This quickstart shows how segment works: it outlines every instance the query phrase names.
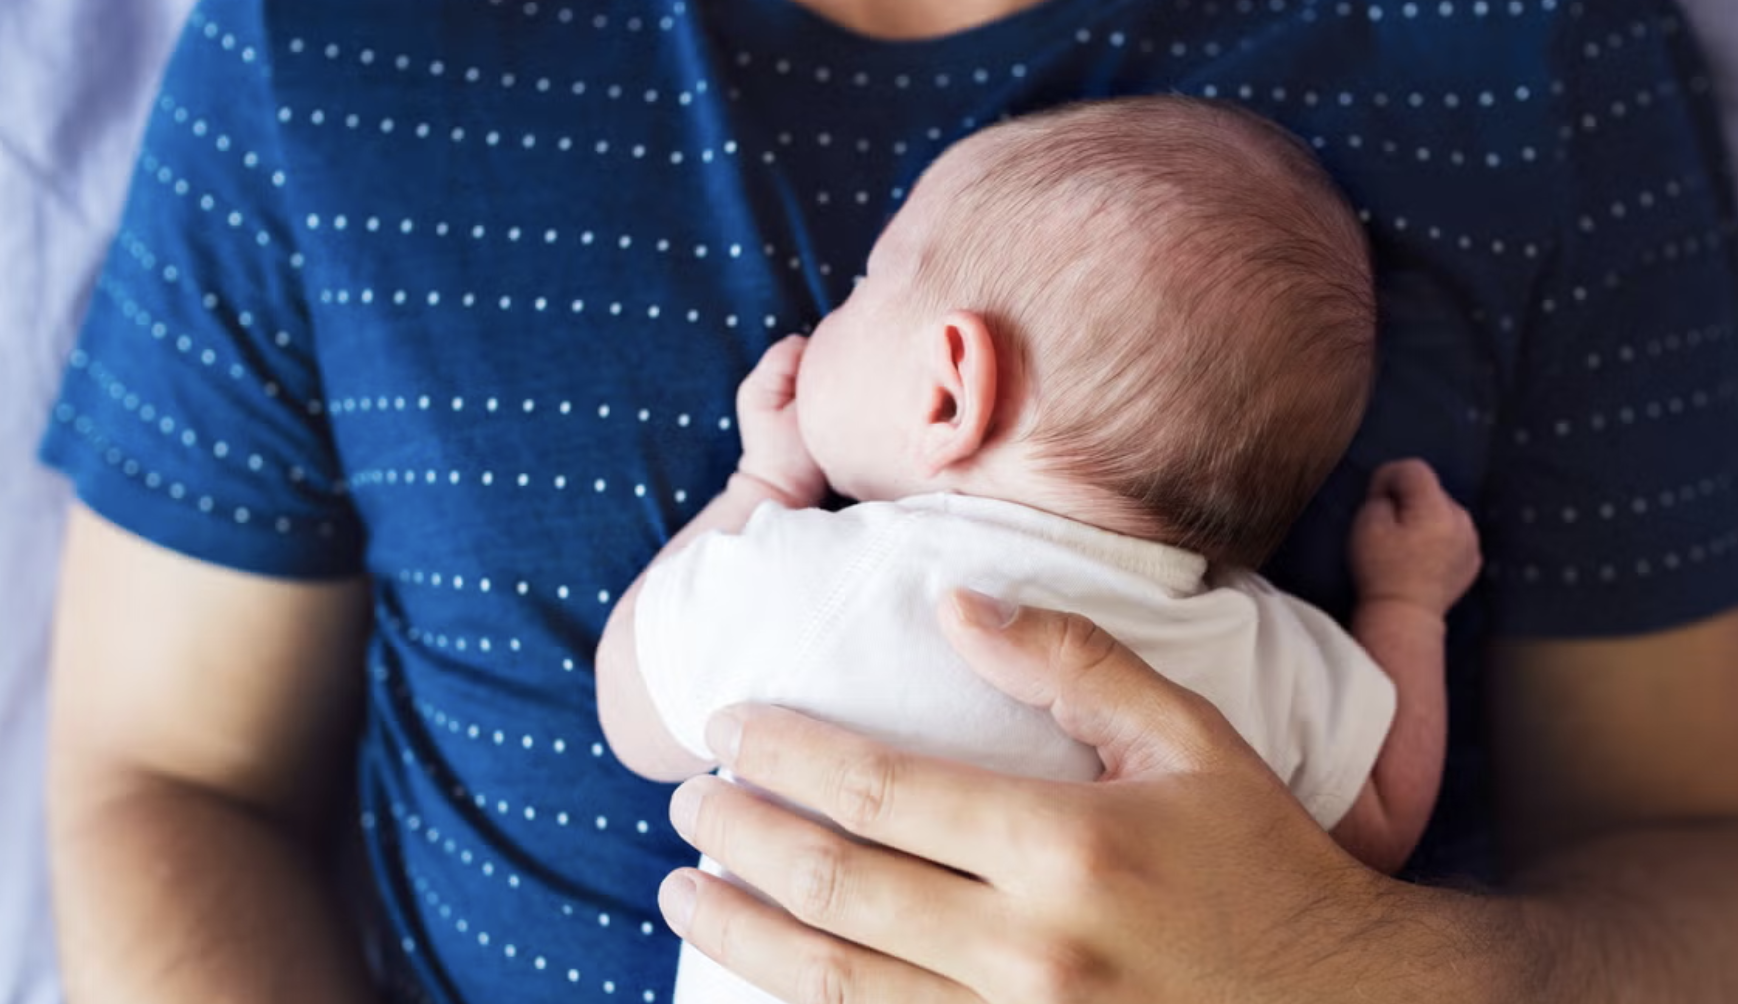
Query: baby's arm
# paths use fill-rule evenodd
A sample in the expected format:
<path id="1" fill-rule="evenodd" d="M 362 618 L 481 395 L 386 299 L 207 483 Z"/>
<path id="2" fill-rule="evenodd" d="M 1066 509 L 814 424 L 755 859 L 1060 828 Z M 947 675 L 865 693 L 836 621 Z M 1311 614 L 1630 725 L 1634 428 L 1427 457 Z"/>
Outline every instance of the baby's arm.
<path id="1" fill-rule="evenodd" d="M 1474 582 L 1481 562 L 1476 531 L 1468 514 L 1445 493 L 1428 465 L 1416 459 L 1385 464 L 1372 478 L 1369 495 L 1355 521 L 1350 544 L 1350 563 L 1359 595 L 1351 633 L 1395 683 L 1397 712 L 1370 779 L 1332 834 L 1346 849 L 1373 868 L 1392 874 L 1405 862 L 1423 832 L 1438 795 L 1446 747 L 1445 614 Z"/>
<path id="2" fill-rule="evenodd" d="M 738 532 L 761 503 L 772 500 L 792 509 L 818 505 L 828 486 L 798 434 L 794 405 L 796 376 L 807 340 L 793 335 L 774 345 L 740 386 L 737 397 L 738 423 L 744 446 L 743 456 L 723 492 L 666 544 L 647 569 L 677 554 L 709 531 Z M 635 637 L 635 610 L 646 575 L 643 570 L 617 603 L 605 627 L 596 655 L 597 692 L 601 725 L 613 752 L 626 767 L 651 780 L 677 781 L 711 769 L 715 764 L 697 759 L 671 736 L 656 710 L 639 668 Z"/>

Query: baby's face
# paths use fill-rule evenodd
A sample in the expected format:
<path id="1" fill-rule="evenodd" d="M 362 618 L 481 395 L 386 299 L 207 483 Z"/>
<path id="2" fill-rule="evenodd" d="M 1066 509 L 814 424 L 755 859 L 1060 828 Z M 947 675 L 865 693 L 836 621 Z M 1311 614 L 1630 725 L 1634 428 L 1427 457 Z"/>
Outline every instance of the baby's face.
<path id="1" fill-rule="evenodd" d="M 909 400 L 916 342 L 911 327 L 915 319 L 905 307 L 908 273 L 901 272 L 886 250 L 886 234 L 871 254 L 865 275 L 844 303 L 825 317 L 812 334 L 799 371 L 796 403 L 799 429 L 812 456 L 836 491 L 862 501 L 888 499 L 904 494 L 902 424 Z M 898 225 L 904 211 L 889 226 L 890 234 Z"/>
<path id="2" fill-rule="evenodd" d="M 814 459 L 838 492 L 862 501 L 892 499 L 932 488 L 917 458 L 917 439 L 930 406 L 925 353 L 929 344 L 925 327 L 938 319 L 923 316 L 926 306 L 917 302 L 915 281 L 936 213 L 974 157 L 971 143 L 948 150 L 923 176 L 872 248 L 864 275 L 846 301 L 822 320 L 810 339 L 798 377 L 797 408 L 800 431 Z"/>

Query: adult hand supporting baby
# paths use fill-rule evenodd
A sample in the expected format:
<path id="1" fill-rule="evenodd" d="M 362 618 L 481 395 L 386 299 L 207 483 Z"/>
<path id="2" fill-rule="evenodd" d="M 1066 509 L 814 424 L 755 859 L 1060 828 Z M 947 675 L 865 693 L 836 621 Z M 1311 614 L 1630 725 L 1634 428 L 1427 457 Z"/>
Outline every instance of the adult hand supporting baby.
<path id="1" fill-rule="evenodd" d="M 946 602 L 940 616 L 955 647 L 987 680 L 1023 702 L 1048 709 L 1066 732 L 1099 750 L 1107 769 L 1099 782 L 1080 784 L 1034 781 L 907 754 L 783 709 L 739 706 L 716 716 L 709 738 L 722 761 L 746 781 L 813 809 L 879 846 L 859 844 L 710 776 L 690 780 L 672 798 L 671 819 L 688 840 L 773 899 L 783 911 L 691 868 L 672 874 L 659 893 L 665 917 L 693 945 L 775 995 L 792 1002 L 1131 1002 L 1340 999 L 1354 988 L 1379 999 L 1497 999 L 1518 919 L 1504 902 L 1398 883 L 1360 866 L 1330 839 L 1208 701 L 1168 681 L 1083 617 L 1029 608 L 1006 608 L 969 592 Z"/>

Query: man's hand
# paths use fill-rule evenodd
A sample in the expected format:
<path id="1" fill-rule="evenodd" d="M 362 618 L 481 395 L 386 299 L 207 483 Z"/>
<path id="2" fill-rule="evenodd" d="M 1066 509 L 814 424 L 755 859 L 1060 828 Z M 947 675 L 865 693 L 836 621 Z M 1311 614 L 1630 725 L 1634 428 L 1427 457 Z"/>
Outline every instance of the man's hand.
<path id="1" fill-rule="evenodd" d="M 1371 478 L 1369 493 L 1354 522 L 1350 544 L 1350 565 L 1361 603 L 1393 601 L 1413 605 L 1440 618 L 1474 583 L 1481 564 L 1477 533 L 1469 514 L 1444 491 L 1430 467 L 1420 459 L 1394 461 L 1380 467 Z"/>
<path id="2" fill-rule="evenodd" d="M 710 738 L 721 761 L 750 784 L 815 810 L 870 845 L 849 839 L 713 777 L 695 778 L 678 790 L 670 811 L 678 832 L 784 909 L 767 905 L 728 884 L 688 868 L 667 879 L 659 900 L 672 926 L 701 950 L 775 995 L 790 1001 L 1127 1003 L 1345 1000 L 1355 991 L 1370 1000 L 1522 1000 L 1525 990 L 1499 982 L 1497 963 L 1516 947 L 1514 911 L 1506 904 L 1395 883 L 1357 864 L 1320 829 L 1214 707 L 1168 681 L 1091 623 L 1073 614 L 1006 608 L 975 594 L 958 594 L 941 614 L 953 644 L 978 672 L 1019 700 L 1047 709 L 1070 735 L 1099 749 L 1107 770 L 1097 783 L 1071 784 L 1016 778 L 911 755 L 777 708 L 739 708 L 720 713 Z"/>
<path id="3" fill-rule="evenodd" d="M 808 340 L 801 335 L 790 335 L 773 345 L 739 387 L 737 398 L 738 419 L 744 450 L 738 466 L 739 473 L 758 480 L 778 494 L 792 509 L 817 505 L 827 493 L 827 479 L 811 455 L 799 431 L 796 409 L 796 378 Z"/>

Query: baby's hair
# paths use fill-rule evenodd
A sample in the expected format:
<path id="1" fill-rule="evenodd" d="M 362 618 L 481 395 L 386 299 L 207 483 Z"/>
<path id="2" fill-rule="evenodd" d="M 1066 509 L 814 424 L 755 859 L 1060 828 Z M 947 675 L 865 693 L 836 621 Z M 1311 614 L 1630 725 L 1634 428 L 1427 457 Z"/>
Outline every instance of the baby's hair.
<path id="1" fill-rule="evenodd" d="M 1084 103 L 1006 122 L 965 141 L 976 149 L 969 176 L 946 194 L 918 267 L 918 299 L 930 307 L 974 309 L 986 317 L 1023 383 L 1024 412 L 1006 434 L 1027 441 L 1039 463 L 1062 477 L 1094 485 L 1148 534 L 1230 564 L 1256 567 L 1273 551 L 1344 451 L 1362 418 L 1374 370 L 1375 300 L 1367 240 L 1345 198 L 1303 143 L 1273 123 L 1229 104 L 1165 95 Z"/>

